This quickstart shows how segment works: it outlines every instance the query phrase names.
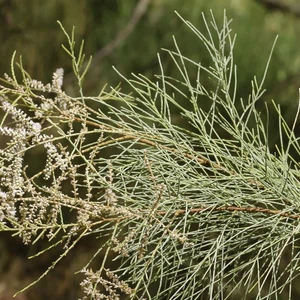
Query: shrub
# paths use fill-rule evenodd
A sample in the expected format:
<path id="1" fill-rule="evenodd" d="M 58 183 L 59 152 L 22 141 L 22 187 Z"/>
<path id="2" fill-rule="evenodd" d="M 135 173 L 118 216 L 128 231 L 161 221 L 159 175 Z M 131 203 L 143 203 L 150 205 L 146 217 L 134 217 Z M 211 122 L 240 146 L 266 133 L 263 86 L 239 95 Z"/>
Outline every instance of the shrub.
<path id="1" fill-rule="evenodd" d="M 6 141 L 0 152 L 1 163 L 0 220 L 1 231 L 9 231 L 21 237 L 25 244 L 36 243 L 43 239 L 49 241 L 49 246 L 35 256 L 63 244 L 63 252 L 37 281 L 43 277 L 86 236 L 103 239 L 95 254 L 81 270 L 86 277 L 81 284 L 86 299 L 118 299 L 126 296 L 131 299 L 227 299 L 235 297 L 243 299 L 255 294 L 256 299 L 270 299 L 282 293 L 291 299 L 293 283 L 298 275 L 299 211 L 299 178 L 298 163 L 290 154 L 291 149 L 299 155 L 299 144 L 294 132 L 299 111 L 291 128 L 284 122 L 278 106 L 274 105 L 278 113 L 278 133 L 281 142 L 275 154 L 270 152 L 268 142 L 268 118 L 264 121 L 255 105 L 263 95 L 263 85 L 270 59 L 260 83 L 255 77 L 252 83 L 252 92 L 248 99 L 236 99 L 237 73 L 233 58 L 234 39 L 225 12 L 221 28 L 211 14 L 209 23 L 203 15 L 206 35 L 187 21 L 181 19 L 203 44 L 211 57 L 211 66 L 205 66 L 182 55 L 174 37 L 175 51 L 167 50 L 178 69 L 178 76 L 166 76 L 160 59 L 161 74 L 150 80 L 141 75 L 132 75 L 132 80 L 121 76 L 132 92 L 124 94 L 119 88 L 103 89 L 98 96 L 85 96 L 83 90 L 84 79 L 90 60 L 86 63 L 82 44 L 77 52 L 75 46 L 74 31 L 69 35 L 61 25 L 68 42 L 63 48 L 71 58 L 79 89 L 78 96 L 67 95 L 63 90 L 63 69 L 55 70 L 51 83 L 45 84 L 31 78 L 22 65 L 22 59 L 18 64 L 19 69 L 15 71 L 15 54 L 12 59 L 10 76 L 6 75 L 0 91 L 3 115 L 0 130 Z M 27 165 L 26 156 L 34 155 L 37 163 Z M 103 262 L 99 265 L 92 264 L 99 255 Z"/>

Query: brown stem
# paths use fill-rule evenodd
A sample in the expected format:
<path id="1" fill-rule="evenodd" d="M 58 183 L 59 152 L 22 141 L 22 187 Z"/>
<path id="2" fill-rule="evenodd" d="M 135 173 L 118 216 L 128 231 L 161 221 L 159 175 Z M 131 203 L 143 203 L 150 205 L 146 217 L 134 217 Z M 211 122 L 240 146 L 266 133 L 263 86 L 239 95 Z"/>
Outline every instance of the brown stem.
<path id="1" fill-rule="evenodd" d="M 252 213 L 262 213 L 274 215 L 280 215 L 280 216 L 292 219 L 300 219 L 300 215 L 297 215 L 289 213 L 283 212 L 280 210 L 275 210 L 266 208 L 254 207 L 246 207 L 226 206 L 223 206 L 219 207 L 213 207 L 215 208 L 203 207 L 195 208 L 187 210 L 183 209 L 175 211 L 174 215 L 186 214 L 184 213 L 192 214 L 196 214 L 201 212 L 210 210 L 215 211 L 228 211 L 239 212 L 237 211 Z M 165 211 L 158 211 L 155 213 L 162 216 L 167 214 L 167 212 Z"/>

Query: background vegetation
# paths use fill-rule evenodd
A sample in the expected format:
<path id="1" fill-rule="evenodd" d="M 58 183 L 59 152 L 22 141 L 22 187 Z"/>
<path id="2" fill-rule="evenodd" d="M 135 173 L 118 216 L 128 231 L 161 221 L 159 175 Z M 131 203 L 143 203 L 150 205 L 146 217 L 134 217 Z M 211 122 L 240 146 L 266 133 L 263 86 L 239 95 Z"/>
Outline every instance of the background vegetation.
<path id="1" fill-rule="evenodd" d="M 0 2 L 1 27 L 0 32 L 1 43 L 0 52 L 2 58 L 0 66 L 0 74 L 9 73 L 10 56 L 15 49 L 18 55 L 22 55 L 25 69 L 34 77 L 46 82 L 50 81 L 54 70 L 60 67 L 64 68 L 66 76 L 64 88 L 67 92 L 76 96 L 75 79 L 71 74 L 71 66 L 68 58 L 61 48 L 65 38 L 55 20 L 60 20 L 68 32 L 75 24 L 77 41 L 85 40 L 85 52 L 96 57 L 86 78 L 85 93 L 97 95 L 106 83 L 110 86 L 115 86 L 122 80 L 110 66 L 114 65 L 124 76 L 129 76 L 131 72 L 141 73 L 150 78 L 159 71 L 156 54 L 162 48 L 174 48 L 172 34 L 176 37 L 182 52 L 194 60 L 209 63 L 209 59 L 200 42 L 196 42 L 193 34 L 188 32 L 180 19 L 174 13 L 174 9 L 201 30 L 201 12 L 208 13 L 211 8 L 217 19 L 222 17 L 225 8 L 228 16 L 233 19 L 233 27 L 237 37 L 234 55 L 238 68 L 239 84 L 237 93 L 238 97 L 247 98 L 251 90 L 250 83 L 254 75 L 261 78 L 274 38 L 280 35 L 274 52 L 265 84 L 266 92 L 263 100 L 269 104 L 273 99 L 282 106 L 283 115 L 288 121 L 293 122 L 298 98 L 300 59 L 297 42 L 300 32 L 300 20 L 293 5 L 297 1 L 284 1 L 284 6 L 275 6 L 269 1 L 239 0 L 209 1 L 186 0 L 184 7 L 179 0 L 126 1 L 104 0 L 100 1 L 68 0 L 37 1 L 4 1 Z M 38 251 L 37 246 L 26 247 L 17 239 L 1 233 L 0 284 L 0 299 L 10 299 L 13 293 L 36 278 L 52 261 L 52 257 L 44 257 L 42 261 L 27 261 L 27 256 Z M 18 299 L 40 299 L 44 297 L 60 299 L 73 299 L 77 297 L 76 283 L 73 274 L 95 246 L 92 241 L 87 239 L 65 259 L 55 272 L 24 294 L 20 295 Z M 278 133 L 271 113 L 270 126 L 270 143 L 274 145 L 278 142 Z M 176 70 L 167 55 L 161 52 L 168 74 L 176 74 Z M 260 110 L 265 111 L 263 101 Z M 281 9 L 288 7 L 292 9 Z"/>

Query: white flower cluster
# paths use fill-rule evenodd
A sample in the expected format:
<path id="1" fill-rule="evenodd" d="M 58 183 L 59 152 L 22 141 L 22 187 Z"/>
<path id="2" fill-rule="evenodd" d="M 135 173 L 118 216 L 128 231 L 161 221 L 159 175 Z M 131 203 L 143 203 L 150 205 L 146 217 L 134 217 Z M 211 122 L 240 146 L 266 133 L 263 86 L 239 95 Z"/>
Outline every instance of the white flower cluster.
<path id="1" fill-rule="evenodd" d="M 43 144 L 47 152 L 46 165 L 44 169 L 44 179 L 48 180 L 53 173 L 53 172 L 59 165 L 59 169 L 63 172 L 65 172 L 67 168 L 68 164 L 68 160 L 63 154 L 59 153 L 59 151 L 55 145 L 51 142 L 50 141 Z M 66 153 L 67 155 L 68 157 L 68 153 Z"/>
<path id="2" fill-rule="evenodd" d="M 45 85 L 40 81 L 33 79 L 27 79 L 29 78 L 25 79 L 25 84 L 29 87 L 33 89 L 41 91 L 45 93 L 46 92 L 51 92 L 52 90 L 52 88 L 50 84 L 47 84 Z"/>
<path id="3" fill-rule="evenodd" d="M 125 294 L 129 296 L 134 294 L 134 290 L 129 287 L 128 284 L 121 280 L 120 280 L 118 276 L 108 269 L 105 269 L 105 277 L 109 279 L 105 279 L 99 271 L 95 272 L 91 269 L 85 269 L 81 271 L 85 274 L 86 279 L 81 282 L 81 287 L 83 291 L 86 296 L 82 298 L 82 300 L 93 299 L 113 299 L 120 300 L 121 298 L 120 292 Z M 106 291 L 107 295 L 99 291 L 100 290 L 99 285 L 103 287 L 103 291 Z M 97 287 L 95 290 L 95 285 Z"/>
<path id="4" fill-rule="evenodd" d="M 0 223 L 5 224 L 5 219 L 19 221 L 33 223 L 44 219 L 47 213 L 48 202 L 41 199 L 44 199 L 36 188 L 31 180 L 28 180 L 26 171 L 28 168 L 24 163 L 24 157 L 29 150 L 38 147 L 43 146 L 46 151 L 46 167 L 41 171 L 48 180 L 55 170 L 59 168 L 62 173 L 66 172 L 68 161 L 68 152 L 62 154 L 53 142 L 53 135 L 44 133 L 43 125 L 32 117 L 27 113 L 13 104 L 3 97 L 0 97 L 0 103 L 3 111 L 6 115 L 6 121 L 0 127 L 0 133 L 6 141 L 6 146 L 0 150 L 0 155 L 1 159 L 0 164 Z M 23 238 L 24 243 L 30 242 L 31 236 L 34 232 L 26 230 L 19 233 Z M 27 195 L 31 195 L 28 202 L 22 199 L 26 199 Z M 35 169 L 35 166 L 30 167 Z"/>
<path id="5" fill-rule="evenodd" d="M 59 114 L 63 111 L 67 113 L 72 111 L 72 102 L 62 89 L 64 72 L 63 68 L 59 68 L 52 74 L 52 82 L 45 84 L 42 82 L 28 77 L 23 79 L 23 85 L 19 84 L 12 78 L 5 74 L 5 78 L 9 84 L 13 85 L 14 93 L 17 91 L 17 94 L 23 95 L 26 102 L 30 103 L 30 106 L 34 107 L 34 112 L 36 117 L 42 119 L 53 113 Z M 53 97 L 46 97 L 45 93 L 52 93 L 56 95 L 52 98 Z M 10 88 L 9 91 L 13 91 Z M 38 99 L 40 101 L 34 101 Z M 43 93 L 41 96 L 41 92 Z"/>
<path id="6" fill-rule="evenodd" d="M 61 91 L 61 88 L 63 84 L 63 78 L 64 72 L 63 68 L 59 68 L 53 73 L 52 82 L 52 86 L 58 90 Z"/>
<path id="7" fill-rule="evenodd" d="M 78 174 L 71 162 L 70 154 L 65 146 L 60 143 L 60 137 L 64 142 L 66 133 L 61 128 L 67 123 L 68 135 L 74 134 L 73 126 L 74 116 L 85 114 L 82 104 L 67 95 L 62 89 L 64 72 L 63 68 L 58 68 L 53 74 L 51 83 L 45 84 L 40 81 L 24 76 L 22 85 L 18 82 L 16 77 L 5 74 L 7 86 L 0 85 L 0 105 L 4 114 L 0 127 L 0 134 L 3 140 L 0 150 L 0 223 L 3 224 L 9 220 L 14 220 L 16 224 L 27 224 L 26 229 L 19 230 L 19 234 L 23 239 L 24 243 L 29 243 L 36 232 L 36 223 L 57 224 L 61 205 L 75 205 L 68 202 L 74 198 L 67 198 L 62 189 L 66 181 L 71 180 L 74 189 L 73 197 L 79 196 L 76 191 L 78 190 L 77 178 Z M 78 223 L 83 224 L 88 224 L 90 215 L 82 208 L 78 214 Z M 26 165 L 24 161 L 25 155 L 31 156 L 36 154 L 43 159 L 35 164 Z M 54 234 L 50 224 L 49 231 L 44 235 L 49 238 Z M 80 139 L 84 141 L 85 132 L 81 132 Z M 44 185 L 40 185 L 41 179 Z"/>
<path id="8" fill-rule="evenodd" d="M 45 93 L 46 92 L 60 92 L 62 91 L 63 79 L 64 72 L 63 68 L 59 68 L 53 73 L 52 78 L 52 83 L 45 84 L 40 81 L 34 79 L 26 78 L 24 81 L 25 85 L 32 89 L 41 91 Z M 6 81 L 13 82 L 11 78 L 6 74 L 5 75 Z"/>

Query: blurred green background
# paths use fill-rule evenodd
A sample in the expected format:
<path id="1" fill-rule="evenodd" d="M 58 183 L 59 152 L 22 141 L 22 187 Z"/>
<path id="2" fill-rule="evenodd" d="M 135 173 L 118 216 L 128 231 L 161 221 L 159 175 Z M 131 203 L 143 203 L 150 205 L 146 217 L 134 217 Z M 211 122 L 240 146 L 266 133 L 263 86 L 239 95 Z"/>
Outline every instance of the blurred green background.
<path id="1" fill-rule="evenodd" d="M 46 82 L 51 81 L 52 73 L 61 66 L 65 71 L 64 89 L 70 94 L 77 94 L 76 83 L 72 75 L 70 59 L 62 49 L 61 44 L 66 42 L 65 37 L 56 21 L 60 20 L 68 32 L 75 26 L 76 39 L 79 45 L 81 40 L 85 39 L 85 53 L 95 58 L 86 79 L 84 89 L 85 95 L 97 95 L 106 83 L 110 86 L 117 86 L 122 80 L 112 68 L 112 64 L 127 78 L 132 73 L 141 73 L 151 78 L 160 72 L 156 54 L 160 52 L 167 74 L 172 75 L 176 71 L 174 65 L 166 53 L 161 52 L 161 48 L 174 49 L 172 36 L 175 35 L 183 54 L 196 61 L 206 62 L 210 60 L 197 38 L 175 14 L 175 9 L 185 19 L 189 20 L 199 29 L 205 30 L 201 16 L 202 12 L 209 18 L 211 9 L 216 19 L 221 21 L 225 8 L 228 18 L 233 19 L 231 26 L 237 36 L 234 54 L 238 72 L 238 96 L 246 99 L 251 91 L 251 81 L 254 75 L 261 79 L 274 39 L 279 35 L 265 84 L 266 92 L 259 105 L 264 113 L 265 102 L 269 104 L 272 112 L 272 100 L 281 105 L 283 113 L 289 124 L 293 123 L 299 97 L 300 53 L 299 48 L 300 18 L 297 14 L 297 1 L 276 1 L 283 6 L 272 6 L 271 1 L 247 0 L 104 0 L 1 0 L 0 5 L 0 74 L 10 73 L 10 60 L 14 50 L 23 58 L 24 67 L 33 78 Z M 12 294 L 38 277 L 49 265 L 57 253 L 50 253 L 32 261 L 27 261 L 27 256 L 41 250 L 37 245 L 26 247 L 16 238 L 12 238 L 7 234 L 1 233 L 0 244 L 0 300 L 12 299 Z M 77 299 L 80 295 L 78 284 L 81 278 L 72 274 L 82 266 L 97 247 L 94 241 L 85 240 L 45 279 L 15 299 Z M 270 144 L 275 144 L 278 138 L 276 120 L 271 118 L 270 135 Z"/>

